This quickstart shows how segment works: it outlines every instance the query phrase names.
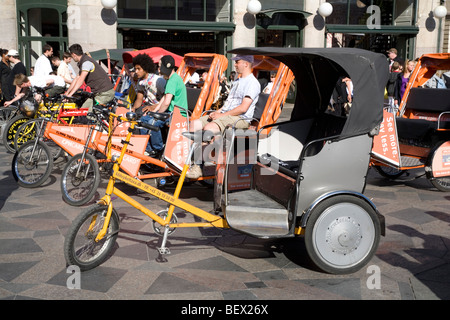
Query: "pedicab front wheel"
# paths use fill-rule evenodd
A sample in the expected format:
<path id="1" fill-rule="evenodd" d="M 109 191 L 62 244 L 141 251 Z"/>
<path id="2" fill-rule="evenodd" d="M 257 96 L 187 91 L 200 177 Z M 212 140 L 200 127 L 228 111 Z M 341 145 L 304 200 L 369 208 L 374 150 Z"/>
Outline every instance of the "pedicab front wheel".
<path id="1" fill-rule="evenodd" d="M 380 238 L 380 224 L 376 213 L 373 207 L 368 203 L 362 199 L 355 196 L 345 195 L 339 195 L 324 200 L 313 209 L 308 220 L 305 232 L 305 243 L 306 249 L 311 259 L 316 266 L 326 272 L 333 274 L 346 274 L 355 272 L 360 269 L 371 260 L 378 246 Z"/>
<path id="2" fill-rule="evenodd" d="M 104 262 L 109 256 L 114 246 L 119 230 L 119 218 L 117 212 L 113 209 L 106 234 L 100 241 L 96 241 L 97 236 L 103 227 L 108 208 L 107 206 L 96 204 L 83 211 L 73 222 L 67 233 L 64 245 L 64 252 L 66 261 L 68 265 L 77 265 L 81 271 L 85 271 L 94 268 Z"/>

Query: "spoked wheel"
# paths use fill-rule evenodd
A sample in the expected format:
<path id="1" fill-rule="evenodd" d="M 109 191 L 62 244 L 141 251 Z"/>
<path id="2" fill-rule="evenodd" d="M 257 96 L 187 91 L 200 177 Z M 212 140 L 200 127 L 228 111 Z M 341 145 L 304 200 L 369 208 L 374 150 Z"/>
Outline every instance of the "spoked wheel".
<path id="1" fill-rule="evenodd" d="M 46 144 L 42 142 L 29 141 L 24 144 L 14 156 L 12 163 L 12 174 L 20 186 L 30 188 L 37 187 L 43 184 L 49 176 L 53 167 L 53 159 L 51 152 Z"/>
<path id="2" fill-rule="evenodd" d="M 3 135 L 3 131 L 4 127 L 8 121 L 17 115 L 18 111 L 18 107 L 16 106 L 10 105 L 12 106 L 4 107 L 0 107 L 0 137 L 4 136 Z"/>
<path id="3" fill-rule="evenodd" d="M 3 130 L 3 135 L 2 137 L 3 143 L 8 152 L 14 153 L 17 151 L 14 147 L 14 141 L 15 135 L 18 129 L 23 123 L 27 122 L 30 118 L 26 117 L 22 115 L 17 115 L 6 123 Z"/>
<path id="4" fill-rule="evenodd" d="M 371 260 L 378 246 L 380 238 L 380 224 L 376 213 L 372 206 L 363 200 L 355 196 L 343 195 L 339 195 L 325 200 L 316 206 L 311 213 L 307 225 L 305 232 L 305 245 L 308 253 L 312 261 L 321 269 L 326 272 L 334 274 L 344 274 L 356 272 Z"/>
<path id="5" fill-rule="evenodd" d="M 61 179 L 61 190 L 64 201 L 73 206 L 80 206 L 86 203 L 92 199 L 100 183 L 100 173 L 98 164 L 96 158 L 90 154 L 86 153 L 84 158 L 82 158 L 82 154 L 78 154 L 72 157 L 63 169 Z"/>
<path id="6" fill-rule="evenodd" d="M 40 132 L 43 120 L 45 119 L 31 119 L 22 124 L 17 130 L 15 134 L 14 141 L 13 145 L 16 151 L 20 148 L 21 145 L 28 141 L 33 140 L 38 136 L 41 140 L 47 144 L 53 155 L 53 159 L 55 160 L 61 155 L 63 151 L 53 140 L 43 137 L 43 132 Z M 45 123 L 41 130 L 45 131 Z"/>
<path id="7" fill-rule="evenodd" d="M 82 271 L 88 270 L 94 268 L 104 262 L 108 257 L 115 244 L 119 229 L 119 219 L 116 211 L 113 209 L 106 234 L 100 241 L 94 241 L 103 227 L 108 207 L 103 205 L 96 204 L 83 211 L 73 222 L 67 234 L 64 245 L 64 252 L 66 261 L 68 265 L 78 265 Z"/>

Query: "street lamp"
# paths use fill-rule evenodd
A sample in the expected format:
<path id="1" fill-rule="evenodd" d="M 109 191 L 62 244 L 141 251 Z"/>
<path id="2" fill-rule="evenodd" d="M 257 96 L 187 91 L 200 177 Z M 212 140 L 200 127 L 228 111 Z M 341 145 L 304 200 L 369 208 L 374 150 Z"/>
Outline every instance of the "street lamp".
<path id="1" fill-rule="evenodd" d="M 319 6 L 318 11 L 319 15 L 320 15 L 325 18 L 331 15 L 333 11 L 333 7 L 331 3 L 325 2 Z"/>
<path id="2" fill-rule="evenodd" d="M 445 0 L 441 0 L 440 3 L 440 5 L 436 7 L 433 11 L 433 15 L 437 18 L 439 19 L 438 39 L 437 42 L 437 52 L 441 52 L 441 40 L 442 34 L 441 36 L 442 30 L 442 18 L 446 17 L 447 13 L 447 9 L 445 5 Z"/>
<path id="3" fill-rule="evenodd" d="M 443 5 L 441 4 L 434 9 L 433 13 L 436 18 L 440 19 L 446 17 L 447 13 L 447 8 Z"/>
<path id="4" fill-rule="evenodd" d="M 114 8 L 117 4 L 117 0 L 101 0 L 101 2 L 102 6 L 106 9 L 114 9 Z"/>
<path id="5" fill-rule="evenodd" d="M 261 3 L 257 0 L 250 0 L 247 5 L 247 11 L 249 14 L 256 15 L 261 11 L 262 7 Z"/>

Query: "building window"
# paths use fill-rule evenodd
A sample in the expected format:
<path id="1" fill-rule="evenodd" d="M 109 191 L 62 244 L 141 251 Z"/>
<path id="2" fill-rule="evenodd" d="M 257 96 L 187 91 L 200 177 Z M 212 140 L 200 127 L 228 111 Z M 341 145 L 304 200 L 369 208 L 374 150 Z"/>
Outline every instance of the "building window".
<path id="1" fill-rule="evenodd" d="M 379 19 L 381 26 L 411 26 L 413 23 L 413 16 L 415 0 L 333 0 L 328 0 L 333 6 L 333 12 L 327 19 L 327 24 L 356 25 L 367 25 L 368 19 L 372 19 L 375 11 L 370 11 L 370 6 L 374 6 L 380 12 Z"/>
<path id="2" fill-rule="evenodd" d="M 23 62 L 28 69 L 34 65 L 36 60 L 42 53 L 42 48 L 44 44 L 48 44 L 52 46 L 54 51 L 54 55 L 61 55 L 67 48 L 67 39 L 68 35 L 67 20 L 67 1 L 59 0 L 55 0 L 51 8 L 42 4 L 42 7 L 37 7 L 35 1 L 23 0 L 17 0 L 18 36 L 19 51 Z"/>
<path id="3" fill-rule="evenodd" d="M 225 22 L 230 22 L 229 14 L 230 0 L 118 0 L 118 18 L 157 20 L 171 20 L 196 21 Z"/>

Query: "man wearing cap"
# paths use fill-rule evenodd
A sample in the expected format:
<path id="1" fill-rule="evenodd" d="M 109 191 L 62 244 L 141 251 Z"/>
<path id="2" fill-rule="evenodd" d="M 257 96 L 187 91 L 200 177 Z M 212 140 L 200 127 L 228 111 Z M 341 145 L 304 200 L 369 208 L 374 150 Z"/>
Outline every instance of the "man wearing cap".
<path id="1" fill-rule="evenodd" d="M 250 124 L 259 95 L 261 91 L 261 87 L 259 82 L 252 73 L 252 68 L 255 58 L 251 55 L 237 55 L 231 59 L 235 62 L 236 72 L 239 76 L 233 83 L 229 94 L 222 108 L 198 119 L 191 122 L 191 127 L 193 131 L 203 130 L 212 132 L 213 134 L 223 132 L 228 125 L 233 125 L 238 129 L 248 129 Z M 187 174 L 187 178 L 197 178 L 202 175 L 201 168 L 197 165 L 193 165 Z"/>
<path id="2" fill-rule="evenodd" d="M 391 71 L 392 66 L 394 62 L 398 62 L 401 65 L 403 65 L 403 60 L 399 58 L 397 54 L 398 54 L 397 49 L 393 48 L 392 48 L 387 51 L 389 63 L 389 70 Z"/>
<path id="3" fill-rule="evenodd" d="M 254 111 L 261 89 L 259 82 L 252 73 L 252 68 L 254 61 L 254 57 L 250 55 L 238 55 L 231 59 L 235 61 L 235 68 L 239 77 L 233 82 L 230 93 L 227 98 L 223 107 L 218 110 L 200 118 L 192 122 L 192 127 L 194 131 L 204 129 L 216 133 L 223 132 L 227 125 L 231 124 L 235 124 L 236 128 L 241 129 L 247 129 L 253 116 Z"/>
<path id="4" fill-rule="evenodd" d="M 16 93 L 16 89 L 17 90 L 15 85 L 14 84 L 14 79 L 16 75 L 21 74 L 27 74 L 26 69 L 24 65 L 20 60 L 18 51 L 13 49 L 12 49 L 8 51 L 7 56 L 9 61 L 13 66 L 12 70 L 8 77 L 8 84 L 10 92 L 10 95 L 11 99 L 21 91 L 19 89 Z"/>
<path id="5" fill-rule="evenodd" d="M 176 105 L 186 110 L 188 109 L 187 94 L 186 87 L 181 77 L 175 72 L 175 61 L 173 57 L 169 55 L 166 55 L 161 58 L 159 62 L 159 67 L 160 73 L 166 80 L 166 85 L 164 95 L 152 111 L 160 113 L 171 113 Z M 162 151 L 164 146 L 164 142 L 160 131 L 152 131 L 150 134 L 150 140 L 145 152 L 151 156 L 158 156 Z M 141 121 L 163 128 L 169 120 L 157 120 L 149 115 L 144 115 L 141 119 Z"/>

